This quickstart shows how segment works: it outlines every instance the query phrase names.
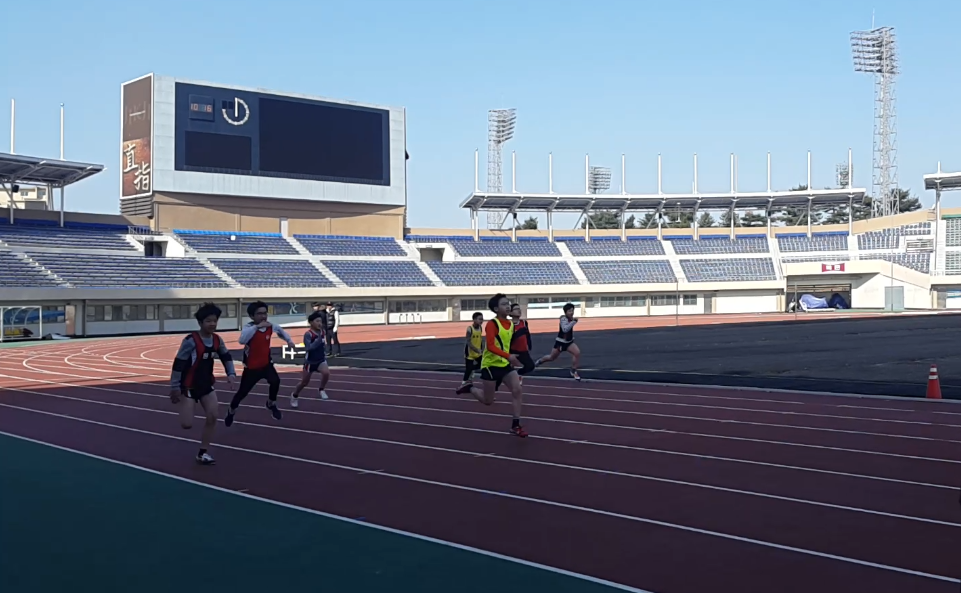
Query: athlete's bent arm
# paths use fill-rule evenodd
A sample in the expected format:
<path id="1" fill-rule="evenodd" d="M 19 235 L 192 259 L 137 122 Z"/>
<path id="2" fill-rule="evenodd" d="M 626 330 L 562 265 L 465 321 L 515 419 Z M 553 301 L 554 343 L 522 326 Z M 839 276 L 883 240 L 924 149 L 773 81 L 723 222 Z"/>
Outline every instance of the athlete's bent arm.
<path id="1" fill-rule="evenodd" d="M 252 323 L 248 323 L 248 324 L 244 326 L 238 339 L 238 342 L 242 345 L 246 345 L 256 334 L 259 329 L 257 325 Z"/>

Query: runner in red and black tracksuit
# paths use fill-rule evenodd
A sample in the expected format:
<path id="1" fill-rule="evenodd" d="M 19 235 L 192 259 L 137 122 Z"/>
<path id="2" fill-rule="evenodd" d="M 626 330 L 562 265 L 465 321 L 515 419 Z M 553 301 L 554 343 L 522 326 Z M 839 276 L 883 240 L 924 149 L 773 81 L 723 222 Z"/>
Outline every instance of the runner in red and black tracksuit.
<path id="1" fill-rule="evenodd" d="M 205 422 L 196 461 L 203 465 L 213 465 L 215 461 L 208 451 L 217 422 L 219 404 L 215 390 L 214 361 L 219 357 L 224 367 L 229 383 L 232 387 L 236 371 L 231 356 L 223 341 L 215 332 L 222 311 L 213 303 L 204 303 L 194 315 L 200 326 L 199 331 L 192 332 L 183 339 L 174 360 L 171 375 L 171 401 L 180 407 L 180 424 L 185 429 L 192 428 L 196 404 L 200 403 L 205 412 Z"/>
<path id="2" fill-rule="evenodd" d="M 532 347 L 532 337 L 527 322 L 521 318 L 522 314 L 520 305 L 515 303 L 511 308 L 511 316 L 514 326 L 514 331 L 510 347 L 510 353 L 516 355 L 523 366 L 518 372 L 519 376 L 524 376 L 534 370 L 535 364 L 530 354 Z"/>
<path id="3" fill-rule="evenodd" d="M 239 388 L 232 400 L 224 422 L 227 427 L 232 425 L 237 410 L 243 400 L 258 382 L 266 380 L 269 386 L 268 400 L 266 406 L 275 420 L 280 420 L 283 416 L 276 404 L 280 386 L 280 380 L 271 358 L 271 341 L 274 334 L 287 342 L 289 348 L 296 349 L 292 339 L 280 326 L 268 321 L 268 309 L 266 303 L 258 301 L 250 304 L 246 310 L 253 321 L 246 325 L 241 332 L 239 343 L 244 346 L 244 369 Z"/>

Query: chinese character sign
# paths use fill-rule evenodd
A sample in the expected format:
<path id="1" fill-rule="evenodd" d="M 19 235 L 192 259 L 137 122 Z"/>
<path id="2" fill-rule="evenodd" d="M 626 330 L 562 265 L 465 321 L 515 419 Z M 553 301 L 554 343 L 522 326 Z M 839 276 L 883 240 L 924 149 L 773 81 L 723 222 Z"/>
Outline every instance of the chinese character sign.
<path id="1" fill-rule="evenodd" d="M 845 272 L 845 263 L 834 263 L 832 264 L 821 264 L 822 269 L 822 273 L 827 272 Z"/>
<path id="2" fill-rule="evenodd" d="M 121 198 L 149 195 L 152 190 L 152 153 L 151 149 L 152 123 L 152 106 L 153 76 L 148 76 L 123 85 L 122 89 Z"/>

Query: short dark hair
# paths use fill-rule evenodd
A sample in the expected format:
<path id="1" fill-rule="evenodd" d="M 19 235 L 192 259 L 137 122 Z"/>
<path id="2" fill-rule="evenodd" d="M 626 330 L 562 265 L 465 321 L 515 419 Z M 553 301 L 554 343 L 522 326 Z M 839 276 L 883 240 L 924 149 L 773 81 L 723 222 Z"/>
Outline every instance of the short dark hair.
<path id="1" fill-rule="evenodd" d="M 246 310 L 249 317 L 253 318 L 255 314 L 258 309 L 263 308 L 268 309 L 268 305 L 262 301 L 256 301 L 249 304 Z"/>
<path id="2" fill-rule="evenodd" d="M 323 313 L 320 311 L 313 311 L 308 317 L 308 322 L 312 323 L 315 320 L 323 317 Z"/>
<path id="3" fill-rule="evenodd" d="M 520 308 L 521 306 L 519 303 L 515 302 L 510 305 L 510 309 L 512 312 L 514 308 Z"/>
<path id="4" fill-rule="evenodd" d="M 570 303 L 565 304 L 563 308 L 563 311 L 567 311 L 576 309 L 574 304 L 569 302 Z"/>
<path id="5" fill-rule="evenodd" d="M 314 308 L 320 308 L 323 306 L 322 303 L 318 302 L 313 302 L 311 306 Z"/>
<path id="6" fill-rule="evenodd" d="M 198 324 L 202 324 L 205 319 L 211 316 L 215 316 L 218 320 L 221 316 L 223 311 L 215 304 L 210 302 L 205 302 L 199 307 L 194 316 L 198 323 Z"/>
<path id="7" fill-rule="evenodd" d="M 498 305 L 500 300 L 507 298 L 505 294 L 499 293 L 490 298 L 488 304 L 489 308 L 492 312 L 496 312 Z"/>
<path id="8" fill-rule="evenodd" d="M 483 313 L 481 312 L 474 312 L 472 316 L 472 320 L 478 318 L 476 317 L 481 317 L 483 320 Z"/>

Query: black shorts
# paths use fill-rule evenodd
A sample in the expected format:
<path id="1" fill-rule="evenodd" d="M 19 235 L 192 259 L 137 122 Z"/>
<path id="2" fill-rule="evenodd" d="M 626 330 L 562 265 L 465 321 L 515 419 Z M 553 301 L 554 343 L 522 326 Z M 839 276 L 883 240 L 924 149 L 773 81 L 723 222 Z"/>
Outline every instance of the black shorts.
<path id="1" fill-rule="evenodd" d="M 303 370 L 308 373 L 313 374 L 319 370 L 320 365 L 326 364 L 327 360 L 323 360 L 318 362 L 308 362 L 303 366 Z"/>
<path id="2" fill-rule="evenodd" d="M 562 342 L 556 339 L 554 344 L 553 349 L 563 352 L 567 351 L 570 346 L 574 343 L 573 341 L 569 342 Z"/>
<path id="3" fill-rule="evenodd" d="M 495 381 L 495 390 L 499 389 L 500 386 L 505 378 L 510 374 L 515 372 L 511 365 L 501 367 L 494 366 L 483 368 L 482 367 L 481 374 L 482 381 Z"/>
<path id="4" fill-rule="evenodd" d="M 185 396 L 195 401 L 199 402 L 204 397 L 209 394 L 214 392 L 214 388 L 211 386 L 201 387 L 192 389 L 188 389 L 184 388 L 182 392 Z"/>

